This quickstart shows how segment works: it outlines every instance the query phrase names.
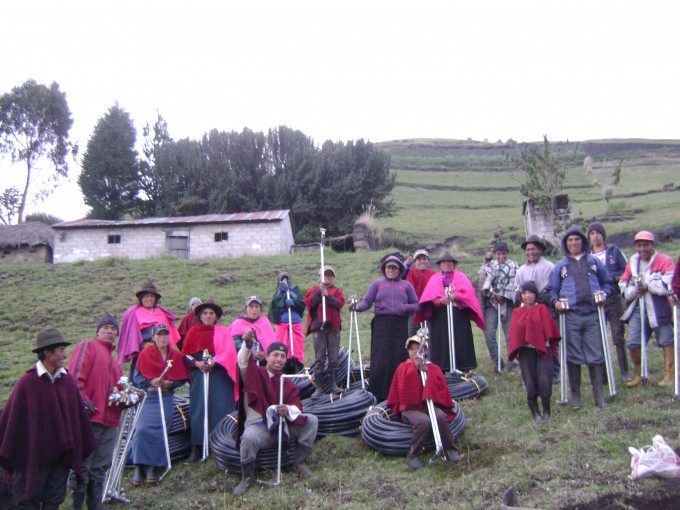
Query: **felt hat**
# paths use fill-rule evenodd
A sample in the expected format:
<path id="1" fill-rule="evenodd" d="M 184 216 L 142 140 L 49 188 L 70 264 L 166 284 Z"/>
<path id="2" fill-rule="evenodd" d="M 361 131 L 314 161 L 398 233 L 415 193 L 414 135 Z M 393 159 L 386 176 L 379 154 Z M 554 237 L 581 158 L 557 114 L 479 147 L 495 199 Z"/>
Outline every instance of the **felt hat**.
<path id="1" fill-rule="evenodd" d="M 459 263 L 458 262 L 458 261 L 449 251 L 445 251 L 435 262 L 435 264 L 440 265 L 444 261 L 451 261 L 455 264 Z"/>
<path id="2" fill-rule="evenodd" d="M 212 309 L 217 316 L 218 321 L 223 315 L 223 309 L 212 300 L 207 300 L 201 304 L 195 309 L 194 313 L 196 317 L 200 318 L 202 312 L 206 309 Z"/>
<path id="3" fill-rule="evenodd" d="M 533 234 L 528 237 L 526 241 L 521 244 L 521 247 L 524 251 L 528 245 L 529 244 L 533 244 L 536 246 L 543 252 L 546 250 L 546 246 L 543 242 L 537 235 Z"/>
<path id="4" fill-rule="evenodd" d="M 39 332 L 36 337 L 36 348 L 32 350 L 35 354 L 48 347 L 57 346 L 67 346 L 71 343 L 66 341 L 61 333 L 57 328 L 51 327 Z"/>
<path id="5" fill-rule="evenodd" d="M 142 296 L 147 293 L 151 293 L 156 295 L 156 299 L 158 300 L 162 297 L 157 291 L 156 287 L 151 281 L 147 281 L 142 287 L 136 294 L 136 297 L 141 300 Z"/>

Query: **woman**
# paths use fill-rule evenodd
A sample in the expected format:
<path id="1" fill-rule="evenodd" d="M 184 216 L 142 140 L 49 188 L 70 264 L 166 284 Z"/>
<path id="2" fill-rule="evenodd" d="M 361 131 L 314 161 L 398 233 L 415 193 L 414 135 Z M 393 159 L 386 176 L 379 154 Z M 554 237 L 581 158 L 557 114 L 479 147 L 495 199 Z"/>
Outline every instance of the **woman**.
<path id="1" fill-rule="evenodd" d="M 153 283 L 147 282 L 136 294 L 139 303 L 129 308 L 124 314 L 121 323 L 120 341 L 118 347 L 118 363 L 122 364 L 132 360 L 130 368 L 130 375 L 133 379 L 137 356 L 145 346 L 151 343 L 153 327 L 158 324 L 165 324 L 168 328 L 170 335 L 169 341 L 171 346 L 175 345 L 179 340 L 180 336 L 174 324 L 178 316 L 157 305 L 161 298 Z"/>
<path id="2" fill-rule="evenodd" d="M 189 330 L 194 326 L 200 322 L 195 312 L 197 307 L 202 304 L 202 300 L 197 297 L 192 297 L 189 302 L 189 311 L 182 319 L 178 327 L 178 331 L 180 335 L 180 339 L 176 345 L 179 350 L 182 350 L 184 341 Z"/>
<path id="3" fill-rule="evenodd" d="M 184 463 L 192 463 L 202 458 L 202 448 L 204 441 L 204 414 L 205 378 L 203 374 L 208 374 L 208 428 L 210 433 L 225 416 L 235 410 L 238 397 L 238 379 L 236 350 L 228 328 L 215 323 L 223 316 L 223 309 L 212 301 L 207 301 L 195 308 L 195 314 L 200 322 L 188 331 L 182 351 L 185 363 L 191 371 L 190 378 L 190 414 L 192 451 Z M 206 349 L 213 360 L 204 360 L 204 353 Z"/>
<path id="4" fill-rule="evenodd" d="M 244 335 L 249 336 L 254 334 L 254 339 L 259 343 L 259 349 L 253 353 L 265 353 L 270 344 L 276 340 L 275 334 L 271 324 L 267 317 L 262 315 L 263 302 L 258 296 L 254 295 L 248 297 L 245 301 L 245 315 L 238 318 L 233 321 L 230 327 L 230 335 L 233 339 L 236 351 L 239 351 L 244 340 Z M 264 360 L 264 355 L 260 358 L 258 354 L 258 361 Z"/>
<path id="5" fill-rule="evenodd" d="M 381 263 L 381 271 L 384 277 L 373 282 L 367 291 L 362 301 L 356 305 L 356 312 L 366 311 L 374 304 L 374 316 L 371 322 L 370 392 L 381 402 L 388 396 L 394 374 L 398 366 L 408 358 L 407 352 L 402 348 L 404 339 L 408 337 L 408 314 L 418 312 L 418 299 L 412 284 L 400 278 L 405 266 L 397 256 L 389 256 Z"/>
<path id="6" fill-rule="evenodd" d="M 440 271 L 436 273 L 430 278 L 420 299 L 420 309 L 415 318 L 415 322 L 430 321 L 430 343 L 431 361 L 439 366 L 445 372 L 451 370 L 447 305 L 452 303 L 455 356 L 455 369 L 462 371 L 469 371 L 477 367 L 471 324 L 471 319 L 483 332 L 484 322 L 480 306 L 472 284 L 464 273 L 454 270 L 458 262 L 450 253 L 446 252 L 434 262 L 440 267 Z M 452 289 L 450 295 L 446 292 L 450 285 Z"/>
<path id="7" fill-rule="evenodd" d="M 149 483 L 157 483 L 159 479 L 154 468 L 169 466 L 165 444 L 165 434 L 171 423 L 173 412 L 173 394 L 175 389 L 186 382 L 188 375 L 179 351 L 170 347 L 169 343 L 170 331 L 166 324 L 156 324 L 152 336 L 153 344 L 145 348 L 138 356 L 136 370 L 133 377 L 133 383 L 136 387 L 145 389 L 147 392 L 133 436 L 130 443 L 130 460 L 135 466 L 132 482 L 137 485 L 145 480 Z M 160 405 L 163 406 L 165 421 L 165 431 L 161 417 Z M 161 389 L 162 400 L 159 399 L 158 387 Z M 170 361 L 172 365 L 163 375 Z"/>
<path id="8" fill-rule="evenodd" d="M 551 422 L 550 400 L 552 395 L 552 366 L 553 352 L 561 337 L 558 329 L 546 306 L 537 302 L 539 294 L 536 284 L 532 281 L 527 281 L 520 286 L 520 294 L 523 305 L 514 310 L 510 326 L 508 359 L 512 360 L 518 356 L 524 385 L 526 390 L 528 406 L 536 423 Z M 538 396 L 542 399 L 543 417 L 538 411 Z"/>
<path id="9" fill-rule="evenodd" d="M 304 335 L 302 319 L 306 306 L 304 302 L 304 295 L 298 286 L 293 286 L 289 272 L 279 272 L 277 279 L 277 289 L 272 298 L 268 316 L 272 323 L 276 325 L 276 340 L 283 343 L 288 347 L 288 360 L 284 369 L 284 373 L 289 374 L 297 373 L 304 367 Z M 292 332 L 293 346 L 291 346 L 291 328 Z"/>

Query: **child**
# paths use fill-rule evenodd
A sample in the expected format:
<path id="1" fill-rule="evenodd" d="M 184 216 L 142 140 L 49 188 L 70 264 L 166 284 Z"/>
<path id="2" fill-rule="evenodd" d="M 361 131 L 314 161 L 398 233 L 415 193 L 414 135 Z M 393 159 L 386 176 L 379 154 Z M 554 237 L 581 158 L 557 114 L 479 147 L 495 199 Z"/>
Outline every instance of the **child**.
<path id="1" fill-rule="evenodd" d="M 538 295 L 538 290 L 534 281 L 526 281 L 520 287 L 522 306 L 514 310 L 512 317 L 509 334 L 509 349 L 508 360 L 519 358 L 522 377 L 527 393 L 527 402 L 536 423 L 551 423 L 550 402 L 552 391 L 552 351 L 561 338 L 558 328 L 545 305 L 537 303 Z M 538 410 L 538 395 L 542 399 L 543 417 Z"/>

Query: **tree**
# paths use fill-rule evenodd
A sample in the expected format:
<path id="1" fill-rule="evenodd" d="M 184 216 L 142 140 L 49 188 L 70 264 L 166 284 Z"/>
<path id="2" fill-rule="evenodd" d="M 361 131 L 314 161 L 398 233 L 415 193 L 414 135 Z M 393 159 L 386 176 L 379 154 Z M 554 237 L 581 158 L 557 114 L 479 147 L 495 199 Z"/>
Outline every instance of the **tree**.
<path id="1" fill-rule="evenodd" d="M 140 188 L 144 198 L 140 202 L 140 214 L 144 217 L 153 217 L 158 214 L 157 207 L 161 202 L 162 178 L 162 173 L 159 168 L 159 161 L 161 157 L 161 153 L 165 146 L 174 142 L 169 132 L 167 122 L 157 111 L 157 118 L 152 127 L 147 123 L 143 130 L 143 135 L 145 140 L 143 148 L 144 159 L 140 163 Z"/>
<path id="2" fill-rule="evenodd" d="M 11 187 L 4 190 L 4 191 L 0 196 L 0 219 L 5 225 L 9 225 L 17 214 L 22 195 L 16 187 Z"/>
<path id="3" fill-rule="evenodd" d="M 119 219 L 134 210 L 138 204 L 138 194 L 140 186 L 140 178 L 138 170 L 137 153 L 134 148 L 136 140 L 136 132 L 130 115 L 116 103 L 97 123 L 83 155 L 82 172 L 78 180 L 86 204 L 92 208 L 87 217 L 111 220 Z"/>
<path id="4" fill-rule="evenodd" d="M 52 187 L 45 187 L 36 195 L 42 199 L 52 191 L 57 180 L 68 175 L 67 156 L 71 153 L 75 159 L 79 147 L 69 141 L 68 135 L 73 122 L 66 98 L 66 94 L 60 91 L 58 83 L 52 83 L 49 88 L 30 79 L 23 84 L 0 96 L 0 153 L 10 154 L 12 163 L 24 163 L 26 167 L 26 180 L 17 211 L 18 223 L 22 222 L 32 180 L 40 169 L 36 164 L 44 157 L 54 166 L 52 175 L 47 178 L 47 183 L 52 183 Z"/>

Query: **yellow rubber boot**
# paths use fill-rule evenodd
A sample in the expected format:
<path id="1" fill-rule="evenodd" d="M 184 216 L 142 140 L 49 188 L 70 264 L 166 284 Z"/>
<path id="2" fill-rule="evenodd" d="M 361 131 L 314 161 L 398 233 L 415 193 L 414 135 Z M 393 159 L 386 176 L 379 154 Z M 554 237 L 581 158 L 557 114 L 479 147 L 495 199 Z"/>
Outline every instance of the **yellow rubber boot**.
<path id="1" fill-rule="evenodd" d="M 674 346 L 664 346 L 663 349 L 665 365 L 665 376 L 658 384 L 659 387 L 673 386 L 675 382 L 674 357 Z"/>
<path id="2" fill-rule="evenodd" d="M 630 354 L 634 369 L 634 376 L 632 381 L 626 383 L 626 385 L 629 389 L 637 386 L 641 384 L 642 380 L 641 375 L 641 348 L 636 348 L 634 349 L 630 349 Z"/>

